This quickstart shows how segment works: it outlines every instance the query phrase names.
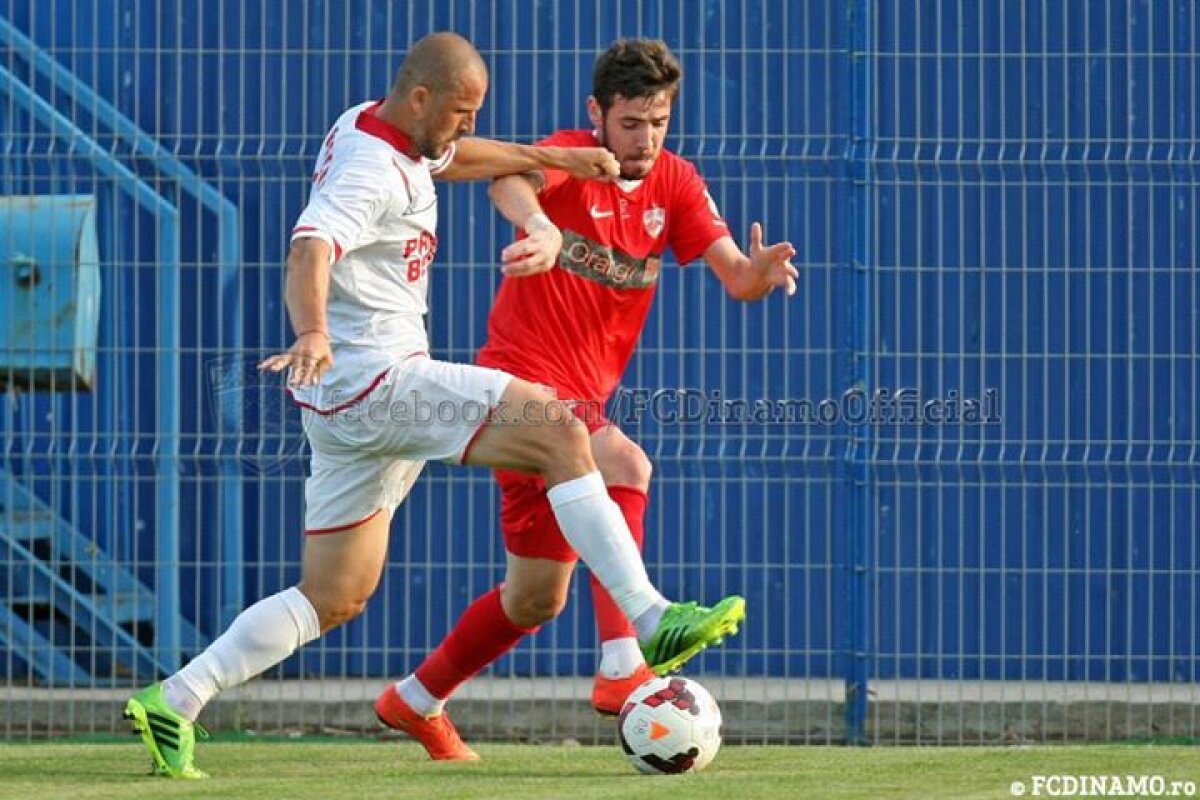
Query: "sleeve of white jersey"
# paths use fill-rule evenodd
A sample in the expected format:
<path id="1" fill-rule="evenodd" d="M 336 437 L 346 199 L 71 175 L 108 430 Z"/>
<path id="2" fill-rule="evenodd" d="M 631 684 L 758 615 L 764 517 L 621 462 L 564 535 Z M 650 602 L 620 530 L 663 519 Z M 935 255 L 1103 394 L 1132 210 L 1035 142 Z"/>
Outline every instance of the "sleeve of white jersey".
<path id="1" fill-rule="evenodd" d="M 456 143 L 451 142 L 446 151 L 438 160 L 428 160 L 427 163 L 431 174 L 435 175 L 446 169 L 453 160 L 456 153 Z"/>
<path id="2" fill-rule="evenodd" d="M 328 172 L 313 189 L 306 207 L 299 217 L 292 231 L 291 241 L 308 237 L 322 239 L 330 246 L 334 263 L 340 259 L 345 252 L 356 247 L 381 215 L 386 206 L 389 190 L 378 165 L 371 160 L 361 156 L 340 161 L 335 158 Z"/>

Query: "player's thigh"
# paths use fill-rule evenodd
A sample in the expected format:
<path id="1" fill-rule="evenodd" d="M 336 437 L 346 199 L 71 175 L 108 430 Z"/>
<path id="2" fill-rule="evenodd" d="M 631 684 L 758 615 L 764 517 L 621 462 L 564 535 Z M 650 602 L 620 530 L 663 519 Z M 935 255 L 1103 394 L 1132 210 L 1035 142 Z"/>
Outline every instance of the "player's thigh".
<path id="1" fill-rule="evenodd" d="M 548 558 L 533 558 L 507 553 L 506 576 L 501 598 L 506 614 L 514 621 L 528 625 L 539 624 L 557 615 L 565 605 L 575 565 L 574 561 L 565 562 Z"/>
<path id="2" fill-rule="evenodd" d="M 594 467 L 585 426 L 566 406 L 555 399 L 543 388 L 515 377 L 504 390 L 501 401 L 471 443 L 464 456 L 464 463 L 489 467 L 542 474 L 550 485 L 592 471 Z"/>
<path id="3" fill-rule="evenodd" d="M 613 423 L 598 428 L 591 434 L 590 441 L 593 456 L 607 486 L 629 486 L 644 491 L 648 491 L 652 473 L 651 462 L 641 447 L 630 438 Z"/>
<path id="4" fill-rule="evenodd" d="M 302 554 L 302 575 L 299 587 L 317 611 L 323 631 L 358 614 L 378 585 L 386 557 L 392 512 L 388 509 L 374 514 L 368 519 L 346 529 L 330 533 L 306 535 Z"/>
<path id="5" fill-rule="evenodd" d="M 354 433 L 345 439 L 345 445 L 384 455 L 415 460 L 435 460 L 461 464 L 488 418 L 500 403 L 513 377 L 502 371 L 468 364 L 460 364 L 425 358 L 414 358 L 396 365 L 383 383 L 360 408 L 346 411 L 355 415 Z"/>
<path id="6" fill-rule="evenodd" d="M 354 439 L 364 434 L 357 430 L 358 423 L 337 415 L 321 415 L 306 410 L 303 423 L 311 451 L 309 475 L 305 483 L 305 532 L 310 535 L 332 534 L 356 526 L 382 511 L 391 512 L 405 499 L 423 469 L 424 460 L 410 460 L 376 452 L 374 448 Z"/>

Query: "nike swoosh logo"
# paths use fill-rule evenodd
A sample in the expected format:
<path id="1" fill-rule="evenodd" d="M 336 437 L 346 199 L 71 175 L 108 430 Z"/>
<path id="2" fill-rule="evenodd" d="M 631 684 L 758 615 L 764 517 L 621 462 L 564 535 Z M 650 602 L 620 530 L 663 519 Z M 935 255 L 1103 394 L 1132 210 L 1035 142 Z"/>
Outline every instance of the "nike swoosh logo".
<path id="1" fill-rule="evenodd" d="M 589 208 L 589 212 L 592 218 L 597 219 L 614 216 L 614 212 L 611 210 L 605 211 L 599 210 L 594 204 Z"/>

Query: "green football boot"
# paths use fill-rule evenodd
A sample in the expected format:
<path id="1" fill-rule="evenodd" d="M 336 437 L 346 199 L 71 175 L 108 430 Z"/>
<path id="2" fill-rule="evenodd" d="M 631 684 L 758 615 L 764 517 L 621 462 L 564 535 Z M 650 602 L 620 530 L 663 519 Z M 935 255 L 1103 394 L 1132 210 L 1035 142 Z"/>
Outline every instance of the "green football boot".
<path id="1" fill-rule="evenodd" d="M 693 602 L 671 604 L 664 613 L 655 632 L 650 641 L 640 646 L 647 663 L 656 674 L 661 676 L 678 670 L 689 660 L 710 645 L 722 643 L 724 636 L 737 633 L 738 625 L 745 617 L 745 599 L 736 595 L 725 598 L 712 608 L 701 606 Z"/>
<path id="2" fill-rule="evenodd" d="M 163 697 L 162 683 L 156 683 L 138 692 L 129 699 L 124 710 L 124 716 L 140 736 L 151 755 L 154 774 L 163 777 L 186 779 L 205 779 L 208 774 L 196 768 L 193 763 L 196 733 L 204 739 L 208 739 L 208 733 L 202 726 L 191 722 L 171 709 Z"/>

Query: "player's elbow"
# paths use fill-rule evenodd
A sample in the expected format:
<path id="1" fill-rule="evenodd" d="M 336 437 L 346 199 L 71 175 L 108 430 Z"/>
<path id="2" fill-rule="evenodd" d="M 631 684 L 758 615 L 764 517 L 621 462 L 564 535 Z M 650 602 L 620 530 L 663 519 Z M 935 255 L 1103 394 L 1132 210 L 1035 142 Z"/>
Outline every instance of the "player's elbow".
<path id="1" fill-rule="evenodd" d="M 489 199 L 495 204 L 500 203 L 514 187 L 519 187 L 522 182 L 529 180 L 523 174 L 511 174 L 496 177 L 491 180 L 487 190 Z"/>

